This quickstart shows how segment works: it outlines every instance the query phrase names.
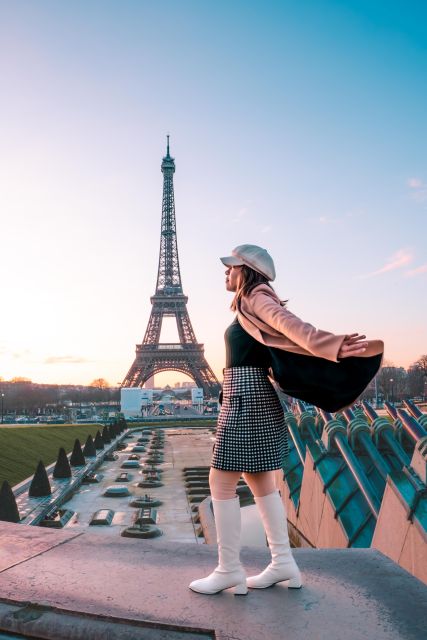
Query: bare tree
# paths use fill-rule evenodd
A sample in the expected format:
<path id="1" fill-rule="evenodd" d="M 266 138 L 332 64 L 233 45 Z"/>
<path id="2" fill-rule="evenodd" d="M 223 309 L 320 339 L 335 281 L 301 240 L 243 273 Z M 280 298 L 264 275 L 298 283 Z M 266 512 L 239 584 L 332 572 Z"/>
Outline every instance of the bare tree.
<path id="1" fill-rule="evenodd" d="M 389 400 L 393 402 L 402 399 L 406 394 L 407 373 L 403 367 L 395 367 L 391 362 L 386 361 L 379 371 L 377 379 L 379 390 L 385 400 Z"/>
<path id="2" fill-rule="evenodd" d="M 411 398 L 423 396 L 424 388 L 424 375 L 422 371 L 415 363 L 409 367 L 408 371 L 407 380 L 407 390 L 408 394 Z"/>
<path id="3" fill-rule="evenodd" d="M 99 378 L 92 381 L 89 386 L 94 387 L 98 389 L 106 389 L 110 388 L 110 384 L 103 378 Z"/>
<path id="4" fill-rule="evenodd" d="M 426 376 L 427 378 L 427 354 L 421 356 L 420 357 L 414 364 L 423 372 L 424 376 Z"/>
<path id="5" fill-rule="evenodd" d="M 422 395 L 424 400 L 425 398 L 425 392 L 427 381 L 427 354 L 423 354 L 414 364 L 414 366 L 418 368 L 418 370 L 422 373 L 423 377 L 423 388 L 420 395 Z"/>

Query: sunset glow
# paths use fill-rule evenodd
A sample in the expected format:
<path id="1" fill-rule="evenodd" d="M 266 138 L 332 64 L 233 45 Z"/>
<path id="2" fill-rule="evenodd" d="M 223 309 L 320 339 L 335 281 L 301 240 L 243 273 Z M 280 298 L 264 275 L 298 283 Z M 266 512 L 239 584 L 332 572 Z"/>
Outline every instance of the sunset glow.
<path id="1" fill-rule="evenodd" d="M 179 257 L 184 291 L 197 340 L 205 345 L 206 358 L 220 380 L 225 359 L 224 332 L 233 319 L 220 257 L 242 242 L 265 246 L 275 259 L 277 276 L 273 286 L 294 313 L 316 326 L 337 333 L 357 332 L 385 340 L 385 360 L 405 368 L 427 351 L 427 166 L 425 153 L 427 98 L 425 75 L 427 55 L 420 26 L 427 17 L 425 8 L 396 11 L 387 3 L 375 8 L 365 2 L 245 3 L 175 3 L 123 2 L 60 3 L 50 1 L 2 3 L 0 30 L 0 71 L 2 79 L 0 176 L 1 297 L 0 376 L 5 380 L 22 375 L 36 382 L 86 384 L 101 376 L 115 386 L 125 375 L 144 336 L 155 289 L 159 254 L 162 188 L 160 165 L 169 131 L 177 170 L 174 176 Z M 172 372 L 161 377 L 169 385 L 185 377 Z M 175 329 L 165 325 L 166 342 Z"/>

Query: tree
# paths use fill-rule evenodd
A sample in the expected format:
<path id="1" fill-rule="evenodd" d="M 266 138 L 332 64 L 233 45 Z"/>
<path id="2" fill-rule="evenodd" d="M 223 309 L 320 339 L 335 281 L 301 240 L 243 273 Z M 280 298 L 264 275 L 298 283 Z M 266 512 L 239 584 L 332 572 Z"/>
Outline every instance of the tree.
<path id="1" fill-rule="evenodd" d="M 377 375 L 377 379 L 379 391 L 385 400 L 395 401 L 401 399 L 406 395 L 406 391 L 407 373 L 403 367 L 395 367 L 390 361 L 385 361 L 378 374 Z"/>
<path id="2" fill-rule="evenodd" d="M 99 378 L 92 381 L 89 386 L 94 387 L 98 389 L 107 389 L 111 386 L 110 385 L 104 378 Z"/>
<path id="3" fill-rule="evenodd" d="M 421 373 L 423 377 L 423 388 L 420 395 L 424 398 L 425 390 L 425 386 L 427 382 L 427 354 L 423 354 L 414 364 L 414 365 Z"/>
<path id="4" fill-rule="evenodd" d="M 424 375 L 421 369 L 414 364 L 409 367 L 408 371 L 407 380 L 407 389 L 408 393 L 411 398 L 418 397 L 423 395 L 424 387 Z"/>
<path id="5" fill-rule="evenodd" d="M 420 358 L 413 364 L 422 371 L 424 376 L 427 377 L 427 354 L 420 356 Z"/>
<path id="6" fill-rule="evenodd" d="M 33 382 L 28 378 L 19 376 L 15 376 L 17 377 L 12 378 L 10 382 L 13 383 L 29 383 Z"/>

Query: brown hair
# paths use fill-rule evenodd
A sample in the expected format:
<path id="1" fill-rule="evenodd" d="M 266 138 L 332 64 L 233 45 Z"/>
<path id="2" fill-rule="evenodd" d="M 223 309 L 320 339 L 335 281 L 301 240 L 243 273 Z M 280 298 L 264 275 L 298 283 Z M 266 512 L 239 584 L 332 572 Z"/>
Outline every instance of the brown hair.
<path id="1" fill-rule="evenodd" d="M 238 311 L 242 297 L 248 296 L 255 287 L 261 284 L 265 284 L 271 288 L 274 291 L 267 278 L 263 275 L 246 265 L 242 265 L 240 273 L 239 284 L 236 292 L 230 307 L 232 311 Z M 279 302 L 282 306 L 286 306 L 287 300 Z"/>

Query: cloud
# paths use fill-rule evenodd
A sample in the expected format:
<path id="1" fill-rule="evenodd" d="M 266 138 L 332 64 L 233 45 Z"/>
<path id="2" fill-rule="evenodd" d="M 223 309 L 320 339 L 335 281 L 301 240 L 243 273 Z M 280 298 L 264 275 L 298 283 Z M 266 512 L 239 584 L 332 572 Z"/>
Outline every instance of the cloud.
<path id="1" fill-rule="evenodd" d="M 384 266 L 377 271 L 372 274 L 374 275 L 379 274 L 394 270 L 404 266 L 413 260 L 413 255 L 411 251 L 407 249 L 400 249 L 392 255 Z"/>
<path id="2" fill-rule="evenodd" d="M 268 233 L 272 229 L 271 225 L 267 225 L 265 226 L 261 229 L 261 233 Z"/>
<path id="3" fill-rule="evenodd" d="M 378 270 L 372 273 L 371 275 L 377 275 L 391 271 L 400 268 L 404 266 L 413 260 L 413 256 L 411 251 L 407 249 L 400 249 L 392 255 L 388 260 L 385 265 Z"/>
<path id="4" fill-rule="evenodd" d="M 408 277 L 413 277 L 427 272 L 427 263 L 406 272 L 404 274 Z"/>
<path id="5" fill-rule="evenodd" d="M 387 261 L 384 266 L 377 270 L 368 274 L 363 275 L 358 277 L 367 278 L 383 274 L 403 267 L 409 263 L 413 260 L 413 253 L 410 249 L 406 248 L 402 248 L 395 252 Z"/>
<path id="6" fill-rule="evenodd" d="M 44 364 L 78 364 L 91 362 L 88 359 L 81 357 L 67 355 L 65 356 L 52 356 L 48 357 L 44 360 Z"/>
<path id="7" fill-rule="evenodd" d="M 423 186 L 423 184 L 421 180 L 417 178 L 410 178 L 407 180 L 407 184 L 410 188 L 414 189 L 419 188 Z"/>
<path id="8" fill-rule="evenodd" d="M 322 215 L 309 219 L 324 225 L 327 224 L 344 224 L 351 218 L 359 217 L 364 214 L 362 209 L 356 209 L 354 210 L 349 210 L 340 215 L 332 216 L 334 215 Z"/>
<path id="9" fill-rule="evenodd" d="M 7 357 L 11 357 L 14 359 L 20 359 L 24 358 L 28 359 L 32 353 L 30 349 L 25 349 L 13 351 L 10 347 L 5 346 L 4 344 L 0 344 L 0 354 Z"/>
<path id="10" fill-rule="evenodd" d="M 321 224 L 327 224 L 338 223 L 342 222 L 343 218 L 339 217 L 335 217 L 328 215 L 322 215 L 314 218 L 309 218 L 312 220 Z"/>
<path id="11" fill-rule="evenodd" d="M 410 190 L 410 197 L 417 202 L 423 202 L 427 201 L 427 183 L 423 182 L 420 178 L 412 177 L 407 180 L 407 185 Z"/>
<path id="12" fill-rule="evenodd" d="M 11 356 L 15 359 L 27 358 L 31 355 L 31 351 L 29 349 L 25 349 L 25 350 L 13 352 Z"/>
<path id="13" fill-rule="evenodd" d="M 247 207 L 243 207 L 239 209 L 240 210 L 236 213 L 235 217 L 232 218 L 232 222 L 238 222 L 247 215 L 248 211 L 248 209 Z"/>

